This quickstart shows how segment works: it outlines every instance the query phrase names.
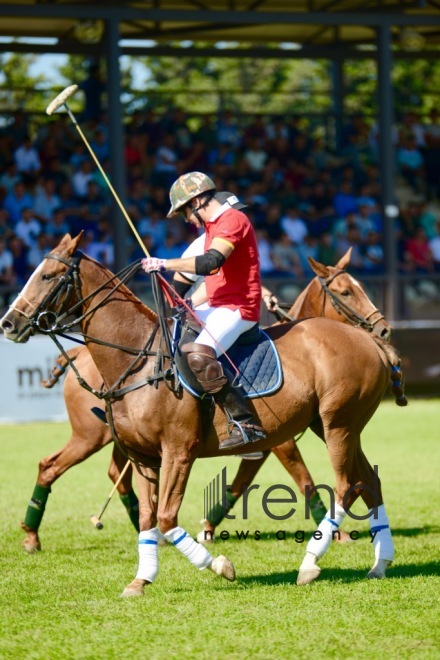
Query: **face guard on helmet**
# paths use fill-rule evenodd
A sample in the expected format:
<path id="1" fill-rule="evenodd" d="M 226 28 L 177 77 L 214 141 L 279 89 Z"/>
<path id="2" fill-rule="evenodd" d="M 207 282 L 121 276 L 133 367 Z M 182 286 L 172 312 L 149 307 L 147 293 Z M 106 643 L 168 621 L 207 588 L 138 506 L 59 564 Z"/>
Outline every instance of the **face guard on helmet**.
<path id="1" fill-rule="evenodd" d="M 216 190 L 216 187 L 212 179 L 203 173 L 195 171 L 183 175 L 178 178 L 171 187 L 169 195 L 171 204 L 167 217 L 170 218 L 178 214 L 185 205 L 192 199 L 203 193 Z"/>

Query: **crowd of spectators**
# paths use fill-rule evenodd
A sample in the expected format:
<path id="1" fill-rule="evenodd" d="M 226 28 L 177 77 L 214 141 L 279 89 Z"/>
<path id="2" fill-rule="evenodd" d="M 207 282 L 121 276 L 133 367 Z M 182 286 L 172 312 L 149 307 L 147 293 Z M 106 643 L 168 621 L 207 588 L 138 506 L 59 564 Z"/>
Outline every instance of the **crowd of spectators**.
<path id="1" fill-rule="evenodd" d="M 352 246 L 351 269 L 357 275 L 384 274 L 383 220 L 379 208 L 380 172 L 377 161 L 378 132 L 361 117 L 355 117 L 345 126 L 339 151 L 330 150 L 323 137 L 296 117 L 237 117 L 228 110 L 217 117 L 205 116 L 190 119 L 177 107 L 157 117 L 152 110 L 133 112 L 125 125 L 126 209 L 151 255 L 166 258 L 178 257 L 195 237 L 194 229 L 180 221 L 164 219 L 169 208 L 168 189 L 179 174 L 193 169 L 208 173 L 215 181 L 219 190 L 233 191 L 244 202 L 257 233 L 263 279 L 273 277 L 291 279 L 311 276 L 308 256 L 332 265 Z M 84 229 L 84 251 L 112 268 L 114 260 L 113 227 L 109 221 L 110 191 L 66 114 L 59 114 L 47 121 L 31 136 L 26 115 L 19 111 L 0 134 L 0 285 L 22 286 L 46 253 L 68 232 L 75 234 Z M 440 200 L 440 120 L 434 109 L 424 124 L 412 113 L 407 114 L 394 131 L 394 156 L 399 176 L 413 194 L 413 199 L 401 206 L 395 225 L 400 271 L 416 275 L 440 271 L 440 218 L 432 209 Z M 99 117 L 85 117 L 82 125 L 93 150 L 111 179 L 108 129 L 105 112 Z M 130 261 L 144 255 L 134 239 L 129 247 Z"/>

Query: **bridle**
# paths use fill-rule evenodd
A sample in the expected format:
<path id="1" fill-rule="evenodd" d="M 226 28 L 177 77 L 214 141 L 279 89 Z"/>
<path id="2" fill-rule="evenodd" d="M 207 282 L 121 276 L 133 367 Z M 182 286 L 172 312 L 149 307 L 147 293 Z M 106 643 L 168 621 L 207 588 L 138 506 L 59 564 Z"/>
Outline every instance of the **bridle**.
<path id="1" fill-rule="evenodd" d="M 317 278 L 321 286 L 323 293 L 321 316 L 324 317 L 326 296 L 328 297 L 336 312 L 346 318 L 350 324 L 356 327 L 361 327 L 369 332 L 373 331 L 376 324 L 384 318 L 379 309 L 375 308 L 365 317 L 357 312 L 333 292 L 329 287 L 332 281 L 340 275 L 347 272 L 341 268 L 327 278 L 324 278 L 318 275 Z M 273 308 L 279 320 L 295 321 L 287 312 L 283 311 L 282 307 L 286 307 L 290 308 L 290 305 L 276 303 L 278 304 Z M 371 322 L 371 318 L 377 313 L 378 317 Z"/>
<path id="2" fill-rule="evenodd" d="M 324 316 L 325 304 L 326 295 L 328 296 L 332 305 L 337 313 L 343 316 L 354 326 L 363 328 L 369 332 L 373 331 L 375 326 L 379 321 L 384 320 L 384 316 L 379 309 L 375 308 L 365 317 L 357 312 L 334 293 L 329 286 L 337 277 L 345 272 L 345 270 L 338 270 L 326 279 L 318 275 L 318 280 L 321 286 L 323 293 L 322 311 L 321 316 Z M 369 320 L 376 314 L 379 316 L 373 321 Z"/>
<path id="3" fill-rule="evenodd" d="M 134 355 L 134 360 L 119 378 L 105 393 L 96 391 L 87 384 L 81 376 L 60 342 L 57 336 L 69 337 L 63 333 L 70 330 L 105 304 L 110 297 L 139 270 L 140 260 L 130 264 L 118 273 L 109 277 L 99 286 L 86 296 L 82 297 L 80 284 L 79 265 L 83 256 L 83 252 L 77 251 L 70 258 L 51 253 L 47 254 L 43 259 L 53 259 L 66 265 L 67 269 L 60 277 L 53 288 L 36 307 L 23 296 L 21 296 L 33 309 L 30 315 L 12 305 L 11 309 L 27 318 L 34 332 L 49 335 L 73 370 L 80 384 L 101 399 L 109 400 L 122 396 L 128 392 L 160 379 L 166 380 L 171 374 L 172 369 L 164 369 L 164 359 L 171 359 L 171 352 L 167 336 L 165 335 L 166 351 L 159 347 L 155 350 L 151 350 L 160 325 L 163 335 L 167 329 L 157 322 L 144 347 L 129 347 L 104 341 L 96 337 L 92 337 L 82 332 L 83 337 L 89 341 Z M 149 356 L 155 356 L 154 374 L 123 388 L 119 387 L 141 359 Z M 81 315 L 77 315 L 78 310 L 109 286 L 111 285 L 107 293 L 95 305 L 91 304 Z M 67 307 L 73 291 L 77 302 Z M 73 321 L 66 320 L 73 315 Z M 50 304 L 51 310 L 46 309 Z"/>

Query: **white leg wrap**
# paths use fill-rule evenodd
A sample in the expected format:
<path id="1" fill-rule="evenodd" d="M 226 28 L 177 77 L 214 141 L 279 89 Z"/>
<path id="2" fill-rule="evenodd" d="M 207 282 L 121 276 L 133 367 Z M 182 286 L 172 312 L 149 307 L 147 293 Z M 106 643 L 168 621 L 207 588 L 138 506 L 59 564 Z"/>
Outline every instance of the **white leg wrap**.
<path id="1" fill-rule="evenodd" d="M 157 575 L 159 567 L 158 556 L 158 541 L 160 537 L 160 532 L 157 527 L 147 531 L 143 531 L 139 533 L 139 563 L 136 578 L 146 580 L 152 583 Z"/>
<path id="2" fill-rule="evenodd" d="M 200 570 L 204 569 L 210 565 L 213 559 L 211 555 L 204 546 L 196 542 L 192 537 L 188 535 L 186 531 L 180 527 L 175 527 L 175 528 L 165 533 L 166 540 L 172 543 L 194 566 Z"/>
<path id="3" fill-rule="evenodd" d="M 385 506 L 382 504 L 377 509 L 377 519 L 372 514 L 369 519 L 370 525 L 370 531 L 373 538 L 373 542 L 376 560 L 384 560 L 393 561 L 394 557 L 394 545 L 391 534 L 388 518 L 385 510 Z"/>
<path id="4" fill-rule="evenodd" d="M 322 536 L 321 538 L 317 539 L 312 536 L 307 545 L 306 552 L 312 553 L 318 557 L 322 557 L 327 550 L 332 540 L 333 534 L 339 527 L 345 517 L 346 513 L 342 507 L 336 503 L 335 506 L 335 517 L 331 518 L 331 510 L 327 511 L 326 515 L 317 528 L 317 532 L 321 532 Z"/>

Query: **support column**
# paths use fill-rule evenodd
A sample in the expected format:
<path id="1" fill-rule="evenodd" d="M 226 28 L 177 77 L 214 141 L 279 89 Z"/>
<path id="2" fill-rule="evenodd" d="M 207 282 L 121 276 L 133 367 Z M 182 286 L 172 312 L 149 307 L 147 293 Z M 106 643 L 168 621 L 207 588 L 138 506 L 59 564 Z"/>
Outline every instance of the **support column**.
<path id="1" fill-rule="evenodd" d="M 378 111 L 379 133 L 379 164 L 381 176 L 381 198 L 380 202 L 384 228 L 384 245 L 386 278 L 385 287 L 385 314 L 388 321 L 392 322 L 399 319 L 398 298 L 397 245 L 394 226 L 397 211 L 394 192 L 395 178 L 395 155 L 392 140 L 394 112 L 391 77 L 392 69 L 391 30 L 389 25 L 378 26 Z"/>
<path id="2" fill-rule="evenodd" d="M 119 27 L 117 19 L 111 18 L 106 20 L 106 53 L 109 130 L 110 168 L 109 178 L 124 207 L 125 205 L 126 177 L 124 155 L 124 134 L 122 118 L 119 58 Z M 114 229 L 115 261 L 115 270 L 117 271 L 123 268 L 127 262 L 127 223 L 117 204 L 111 197 L 110 220 Z"/>
<path id="3" fill-rule="evenodd" d="M 330 65 L 331 69 L 332 90 L 333 98 L 334 128 L 334 148 L 338 154 L 342 145 L 343 116 L 344 100 L 343 67 L 343 60 L 337 59 L 331 61 Z"/>

